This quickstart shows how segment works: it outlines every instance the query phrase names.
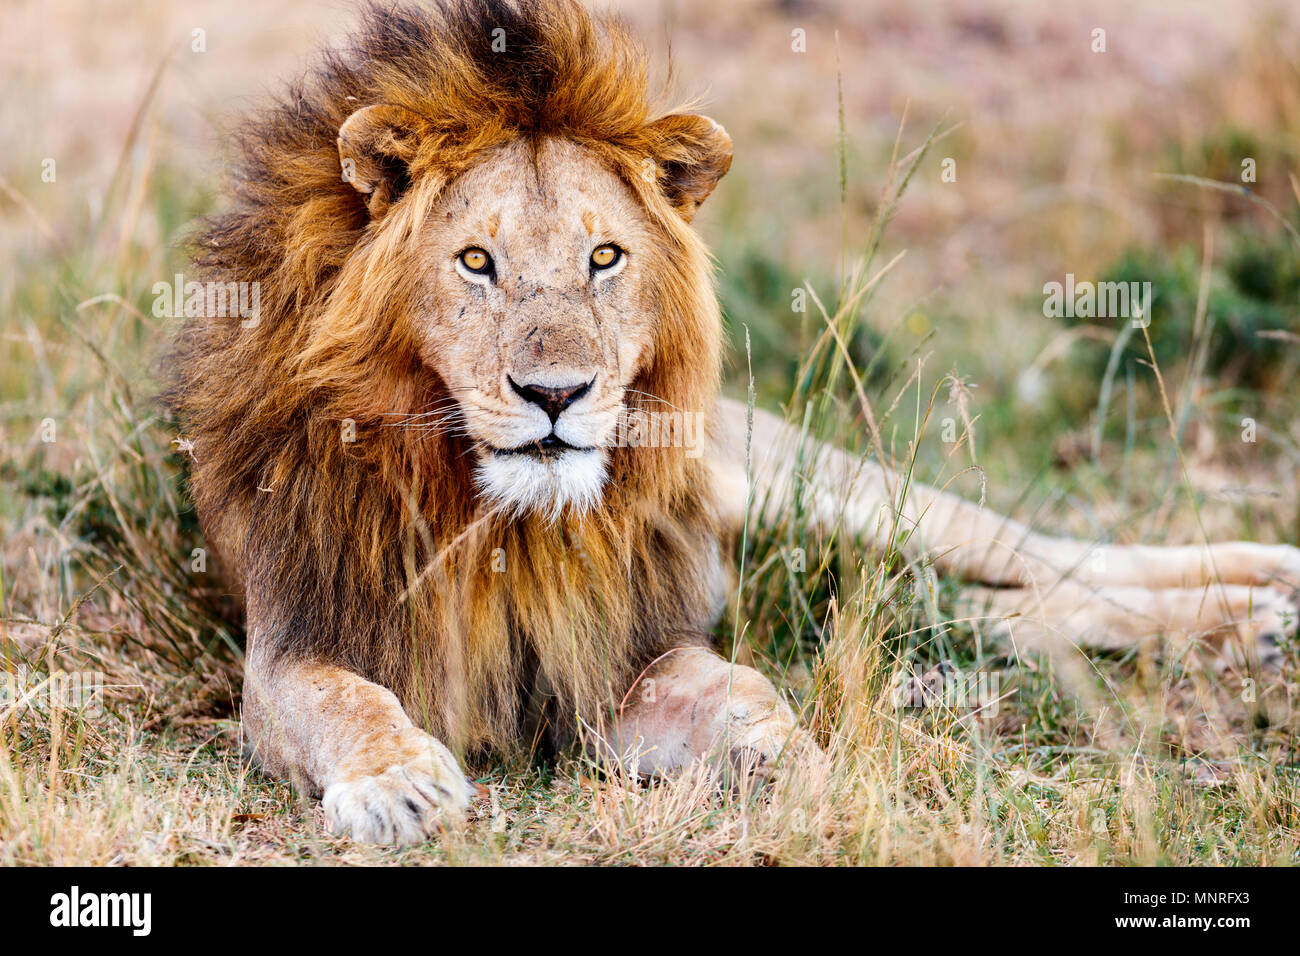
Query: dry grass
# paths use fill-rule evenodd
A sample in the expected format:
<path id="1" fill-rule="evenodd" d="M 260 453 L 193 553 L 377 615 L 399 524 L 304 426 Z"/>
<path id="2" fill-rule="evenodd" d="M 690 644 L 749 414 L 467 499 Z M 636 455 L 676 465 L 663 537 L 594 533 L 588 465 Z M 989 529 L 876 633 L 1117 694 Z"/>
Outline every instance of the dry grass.
<path id="1" fill-rule="evenodd" d="M 174 244 L 186 221 L 210 206 L 212 158 L 195 147 L 212 104 L 273 78 L 261 60 L 305 47 L 303 16 L 279 29 L 264 5 L 207 25 L 224 70 L 139 55 L 144 33 L 183 40 L 202 8 L 131 7 L 133 28 L 109 31 L 57 4 L 24 13 L 77 65 L 40 94 L 67 119 L 63 143 L 38 145 L 34 114 L 4 152 L 4 330 L 0 348 L 0 611 L 5 667 L 25 696 L 0 706 L 0 863 L 167 864 L 346 862 L 763 864 L 1094 863 L 1279 864 L 1300 860 L 1296 647 L 1276 672 L 1238 674 L 1190 642 L 1179 652 L 1148 646 L 1092 662 L 1021 659 L 985 642 L 981 620 L 957 619 L 957 588 L 893 553 L 874 556 L 788 521 L 750 529 L 735 616 L 718 627 L 723 644 L 780 679 L 831 756 L 827 780 L 787 774 L 769 795 L 721 793 L 703 774 L 649 787 L 602 775 L 572 755 L 553 766 L 497 765 L 475 769 L 493 793 L 466 827 L 422 848 L 362 848 L 323 833 L 320 808 L 239 763 L 239 637 L 213 575 L 192 570 L 191 551 L 203 542 L 182 490 L 183 453 L 149 403 L 148 361 L 166 326 L 150 314 L 150 288 L 183 265 Z M 791 19 L 764 5 L 738 4 L 706 17 L 701 6 L 676 12 L 678 72 L 712 82 L 719 115 L 740 145 L 737 168 L 706 209 L 739 353 L 732 388 L 748 387 L 744 324 L 753 339 L 754 388 L 814 431 L 1060 530 L 1121 541 L 1194 540 L 1199 518 L 1211 535 L 1296 541 L 1300 401 L 1286 382 L 1247 390 L 1227 372 L 1213 380 L 1192 361 L 1164 368 L 1187 457 L 1184 478 L 1149 381 L 1117 379 L 1101 447 L 1066 456 L 1066 439 L 1093 435 L 1096 380 L 1079 357 L 1111 346 L 1113 332 L 1050 352 L 1062 331 L 1039 314 L 1041 283 L 1065 272 L 1096 273 L 1130 246 L 1222 255 L 1231 230 L 1272 237 L 1281 227 L 1246 202 L 1153 179 L 1154 171 L 1225 178 L 1216 130 L 1246 129 L 1272 165 L 1256 191 L 1294 224 L 1299 201 L 1281 170 L 1300 172 L 1296 25 L 1261 9 L 1222 36 L 1175 29 L 1157 8 L 1066 9 L 1055 18 L 966 3 L 914 14 L 813 7 Z M 896 709 L 889 694 L 896 671 L 945 659 L 1000 680 L 1000 701 L 982 712 Z M 1071 31 L 1105 15 L 1118 56 L 1104 75 L 1070 63 Z M 103 675 L 103 713 L 50 705 L 49 676 L 60 671 Z M 833 27 L 842 44 L 847 179 L 840 181 Z M 807 62 L 773 59 L 798 24 L 816 41 Z M 1270 433 L 1258 446 L 1238 447 L 1235 420 L 1252 408 Z M 1021 370 L 1044 354 L 1045 398 L 1023 399 Z M 791 316 L 789 290 L 807 279 L 826 308 Z M 59 188 L 42 191 L 38 161 L 48 150 L 60 156 Z M 939 442 L 938 421 L 948 416 L 979 441 Z M 939 184 L 937 161 L 957 157 L 960 191 Z M 1131 102 L 1151 70 L 1165 77 L 1153 101 Z M 636 12 L 651 42 L 665 28 L 658 12 Z M 18 55 L 10 86 L 40 88 Z M 893 162 L 903 97 L 914 98 Z M 85 129 L 98 130 L 112 148 L 88 147 Z M 1070 468 L 1046 468 L 1054 447 Z M 1228 486 L 1270 493 L 1213 494 Z"/>

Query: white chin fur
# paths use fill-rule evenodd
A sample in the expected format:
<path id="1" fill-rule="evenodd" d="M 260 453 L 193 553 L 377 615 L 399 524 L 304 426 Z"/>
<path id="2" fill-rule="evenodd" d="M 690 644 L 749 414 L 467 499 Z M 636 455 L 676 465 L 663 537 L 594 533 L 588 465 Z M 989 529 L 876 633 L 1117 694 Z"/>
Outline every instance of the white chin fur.
<path id="1" fill-rule="evenodd" d="M 487 499 L 515 515 L 532 512 L 544 514 L 551 521 L 557 521 L 567 505 L 580 514 L 594 509 L 600 502 L 606 475 L 606 453 L 601 448 L 577 451 L 569 451 L 545 461 L 524 454 L 510 455 L 489 454 L 481 460 L 475 473 L 481 492 Z"/>

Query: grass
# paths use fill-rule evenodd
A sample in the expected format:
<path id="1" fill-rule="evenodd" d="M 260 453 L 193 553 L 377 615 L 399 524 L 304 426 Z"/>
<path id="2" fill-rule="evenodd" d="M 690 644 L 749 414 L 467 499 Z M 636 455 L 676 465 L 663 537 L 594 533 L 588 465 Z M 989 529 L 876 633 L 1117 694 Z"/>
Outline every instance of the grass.
<path id="1" fill-rule="evenodd" d="M 325 834 L 320 807 L 240 762 L 238 616 L 198 554 L 203 538 L 184 494 L 184 451 L 150 402 L 149 360 L 167 325 L 152 315 L 151 284 L 185 268 L 176 240 L 213 202 L 211 187 L 156 146 L 155 88 L 148 87 L 98 209 L 42 199 L 37 183 L 6 170 L 4 216 L 33 238 L 8 247 L 0 305 L 12 319 L 0 344 L 0 535 L 0 638 L 9 699 L 0 704 L 0 864 L 573 863 L 705 865 L 808 864 L 1290 864 L 1300 861 L 1300 769 L 1296 755 L 1299 649 L 1288 647 L 1279 672 L 1225 670 L 1193 641 L 1178 653 L 1150 645 L 1086 661 L 1021 658 L 987 641 L 984 621 L 960 614 L 960 586 L 905 558 L 900 529 L 884 554 L 867 555 L 839 533 L 816 534 L 795 508 L 781 522 L 752 525 L 738 556 L 741 583 L 717 635 L 722 648 L 779 680 L 831 757 L 827 781 L 785 776 L 765 798 L 719 792 L 703 774 L 649 787 L 602 775 L 572 754 L 549 766 L 517 761 L 473 768 L 492 794 L 463 829 L 406 850 L 361 847 Z M 785 411 L 815 436 L 891 462 L 906 479 L 942 484 L 1048 527 L 1112 541 L 1195 540 L 1198 535 L 1296 541 L 1300 534 L 1294 475 L 1300 456 L 1300 399 L 1288 385 L 1300 344 L 1255 334 L 1295 320 L 1295 302 L 1258 291 L 1294 281 L 1296 257 L 1285 230 L 1268 214 L 1214 193 L 1181 182 L 1150 187 L 1151 233 L 1116 237 L 1072 205 L 1035 225 L 998 267 L 950 281 L 927 252 L 943 235 L 943 216 L 917 220 L 911 201 L 932 208 L 938 153 L 951 148 L 964 171 L 980 137 L 922 103 L 902 130 L 862 133 L 848 120 L 830 149 L 763 213 L 767 184 L 740 167 L 711 201 L 725 309 L 737 355 L 728 389 Z M 1111 183 L 1159 172 L 1226 178 L 1239 140 L 1292 165 L 1300 112 L 1286 82 L 1296 64 L 1267 45 L 1255 50 L 1256 90 L 1275 91 L 1263 130 L 1212 123 L 1232 106 L 1198 94 L 1208 136 L 1166 128 L 1155 143 L 1132 143 L 1133 116 L 1113 119 Z M 1045 278 L 1061 278 L 1047 249 L 1072 247 L 1074 270 L 1161 278 L 1171 316 L 1153 355 L 1137 337 L 1103 389 L 1115 338 L 1110 330 L 1053 345 L 1069 329 L 1032 327 L 1041 278 L 1017 285 L 1016 263 L 1034 263 Z M 904 709 L 893 705 L 895 675 L 943 660 L 997 682 L 997 707 Z M 835 237 L 831 254 L 793 255 L 779 240 L 796 211 Z M 50 690 L 61 673 L 102 675 L 102 707 L 72 707 Z M 1058 170 L 1047 127 L 1025 164 L 1044 182 Z M 1294 224 L 1300 200 L 1272 179 L 1259 196 Z M 1265 436 L 1253 446 L 1236 440 L 1241 416 L 1254 413 Z M 1200 278 L 1209 274 L 1208 314 L 1224 321 L 1197 322 Z M 1234 363 L 1230 332 L 1252 348 L 1250 364 Z M 1040 356 L 1039 378 L 1027 383 L 1022 369 Z M 807 291 L 805 312 L 790 309 L 798 287 Z M 1152 357 L 1168 391 L 1165 413 Z"/>

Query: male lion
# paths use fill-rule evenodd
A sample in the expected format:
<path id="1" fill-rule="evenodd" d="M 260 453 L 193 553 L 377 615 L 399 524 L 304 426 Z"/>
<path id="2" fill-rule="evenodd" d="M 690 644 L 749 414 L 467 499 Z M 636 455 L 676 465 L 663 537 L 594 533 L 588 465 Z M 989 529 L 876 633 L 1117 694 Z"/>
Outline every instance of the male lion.
<path id="1" fill-rule="evenodd" d="M 371 842 L 417 842 L 464 808 L 473 791 L 454 756 L 581 734 L 599 753 L 662 774 L 701 758 L 765 775 L 786 746 L 817 754 L 770 682 L 710 650 L 709 631 L 724 607 L 726 538 L 743 522 L 747 501 L 789 501 L 791 433 L 776 419 L 719 399 L 721 325 L 707 252 L 689 223 L 732 162 L 730 137 L 710 118 L 651 107 L 643 53 L 617 23 L 589 16 L 571 0 L 446 0 L 429 7 L 372 7 L 344 51 L 327 53 L 310 79 L 241 130 L 242 158 L 229 210 L 211 221 L 198 262 L 212 281 L 260 283 L 257 321 L 191 316 L 172 345 L 166 398 L 193 446 L 192 492 L 210 545 L 223 557 L 246 600 L 248 642 L 243 717 L 256 760 L 322 798 L 331 828 Z M 915 485 L 894 510 L 909 527 L 926 514 L 907 546 L 949 573 L 990 586 L 996 612 L 1030 617 L 1018 634 L 1090 633 L 1119 644 L 1158 629 L 1208 630 L 1253 619 L 1258 630 L 1280 632 L 1292 607 L 1271 582 L 1300 583 L 1300 550 L 1286 546 L 1102 547 L 1045 536 L 935 490 Z M 894 476 L 833 449 L 821 449 L 801 492 L 814 521 L 842 523 L 868 541 L 887 532 Z M 664 411 L 698 416 L 709 425 L 703 448 L 617 440 L 627 416 Z M 754 488 L 746 478 L 746 437 L 752 437 Z"/>

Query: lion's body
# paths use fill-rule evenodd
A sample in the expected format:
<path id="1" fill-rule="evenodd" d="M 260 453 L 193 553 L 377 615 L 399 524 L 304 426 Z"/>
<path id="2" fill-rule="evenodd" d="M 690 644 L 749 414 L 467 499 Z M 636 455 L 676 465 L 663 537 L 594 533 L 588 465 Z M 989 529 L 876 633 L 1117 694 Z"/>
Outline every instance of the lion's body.
<path id="1" fill-rule="evenodd" d="M 748 486 L 745 409 L 718 403 L 722 327 L 707 252 L 688 224 L 730 162 L 730 140 L 707 118 L 655 109 L 646 88 L 644 55 L 617 25 L 591 18 L 569 0 L 530 0 L 516 4 L 448 0 L 430 9 L 372 7 L 346 54 L 328 54 L 310 80 L 239 132 L 242 154 L 229 209 L 209 224 L 198 261 L 213 281 L 259 283 L 261 308 L 255 322 L 190 316 L 171 349 L 167 398 L 194 449 L 192 492 L 208 540 L 224 557 L 247 600 L 249 642 L 244 716 L 261 762 L 324 796 L 331 822 L 367 839 L 417 839 L 466 799 L 456 761 L 439 740 L 461 753 L 532 745 L 540 728 L 553 737 L 590 730 L 598 750 L 667 771 L 723 745 L 769 764 L 796 732 L 791 712 L 756 672 L 728 666 L 705 648 L 723 601 L 725 541 L 751 500 L 789 500 L 783 423 L 761 414 L 754 425 L 757 494 Z M 998 517 L 917 485 L 900 500 L 887 472 L 826 449 L 808 485 L 812 516 L 871 537 L 885 508 L 937 527 L 938 565 L 960 575 L 1012 587 L 1001 600 L 1019 614 L 1039 582 L 1025 567 L 1057 575 L 1078 555 L 1072 544 L 1034 538 L 1049 554 L 1011 560 L 1027 537 Z M 614 442 L 618 416 L 667 409 L 709 422 L 703 453 Z M 1295 563 L 1290 551 L 1241 560 L 1240 577 L 1253 581 Z M 1205 562 L 1191 553 L 1169 574 L 1199 584 Z M 661 681 L 659 697 L 627 696 L 645 674 Z"/>

